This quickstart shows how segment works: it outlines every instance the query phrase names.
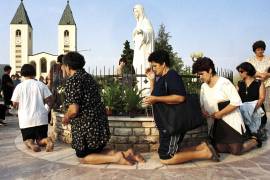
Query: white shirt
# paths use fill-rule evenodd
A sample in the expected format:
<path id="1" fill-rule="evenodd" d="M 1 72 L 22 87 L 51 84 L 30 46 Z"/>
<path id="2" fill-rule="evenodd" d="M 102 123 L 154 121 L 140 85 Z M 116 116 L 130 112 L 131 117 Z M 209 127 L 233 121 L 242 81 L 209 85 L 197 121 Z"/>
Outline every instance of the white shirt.
<path id="1" fill-rule="evenodd" d="M 259 73 L 263 73 L 267 72 L 267 71 L 270 66 L 270 57 L 266 56 L 264 56 L 262 60 L 258 60 L 257 61 L 256 56 L 255 56 L 251 58 L 247 61 L 249 62 L 255 67 L 256 71 L 261 72 Z M 265 87 L 269 87 L 270 85 L 270 78 L 268 78 L 268 79 L 264 81 Z"/>
<path id="2" fill-rule="evenodd" d="M 20 103 L 19 104 L 18 113 L 19 123 L 20 129 L 25 128 L 32 127 L 49 124 L 48 123 L 48 112 L 45 107 L 44 103 L 44 99 L 52 95 L 50 91 L 47 86 L 43 83 L 39 81 L 37 81 L 33 79 L 29 79 L 25 80 L 21 83 L 17 85 L 14 91 L 12 96 L 11 101 Z"/>
<path id="3" fill-rule="evenodd" d="M 236 89 L 232 83 L 227 79 L 222 77 L 219 77 L 216 83 L 213 87 L 209 87 L 207 83 L 203 83 L 201 87 L 200 98 L 201 105 L 205 111 L 211 114 L 218 111 L 218 104 L 219 102 L 230 101 L 230 105 L 236 106 L 240 106 L 242 103 L 241 99 Z M 223 120 L 234 129 L 240 133 L 241 135 L 242 133 L 242 128 L 245 132 L 245 127 L 239 108 L 237 108 L 237 109 L 230 113 L 222 117 Z M 213 123 L 213 119 L 209 119 L 208 123 L 212 124 Z"/>

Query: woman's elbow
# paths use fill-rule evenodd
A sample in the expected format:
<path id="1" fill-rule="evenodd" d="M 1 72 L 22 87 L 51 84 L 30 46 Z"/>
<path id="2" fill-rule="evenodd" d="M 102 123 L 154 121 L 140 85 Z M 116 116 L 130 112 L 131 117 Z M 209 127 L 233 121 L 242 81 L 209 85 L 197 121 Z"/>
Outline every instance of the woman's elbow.
<path id="1" fill-rule="evenodd" d="M 176 103 L 181 103 L 185 101 L 186 97 L 184 96 L 177 96 L 176 101 L 178 102 Z"/>

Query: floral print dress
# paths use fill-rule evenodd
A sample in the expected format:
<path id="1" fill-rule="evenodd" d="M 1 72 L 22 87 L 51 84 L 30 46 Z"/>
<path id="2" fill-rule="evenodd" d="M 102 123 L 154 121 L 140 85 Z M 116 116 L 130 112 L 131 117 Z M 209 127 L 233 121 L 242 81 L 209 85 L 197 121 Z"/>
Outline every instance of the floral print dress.
<path id="1" fill-rule="evenodd" d="M 67 79 L 65 87 L 65 101 L 64 103 L 67 108 L 70 104 L 75 104 L 79 105 L 79 112 L 77 116 L 70 121 L 71 126 L 72 140 L 72 148 L 78 150 L 83 150 L 86 146 L 91 149 L 96 149 L 106 145 L 110 138 L 110 134 L 108 120 L 106 113 L 104 104 L 102 103 L 101 98 L 99 91 L 98 85 L 91 75 L 87 73 L 84 69 L 75 71 L 77 72 L 74 75 Z"/>

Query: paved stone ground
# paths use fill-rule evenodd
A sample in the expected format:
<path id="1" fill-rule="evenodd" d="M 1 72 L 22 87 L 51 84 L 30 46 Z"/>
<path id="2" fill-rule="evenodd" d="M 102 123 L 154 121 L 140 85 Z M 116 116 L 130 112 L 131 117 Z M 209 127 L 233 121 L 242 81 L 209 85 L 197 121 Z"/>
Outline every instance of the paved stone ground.
<path id="1" fill-rule="evenodd" d="M 196 179 L 254 179 L 254 180 L 263 179 L 267 180 L 270 179 L 270 140 L 264 144 L 263 148 L 255 150 L 242 156 L 222 155 L 223 162 L 215 163 L 208 161 L 197 161 L 186 163 L 181 165 L 165 166 L 159 163 L 157 155 L 154 153 L 143 154 L 147 161 L 145 164 L 138 164 L 133 166 L 129 166 L 111 165 L 113 164 L 95 166 L 91 165 L 83 165 L 78 163 L 72 149 L 67 145 L 58 142 L 55 147 L 55 151 L 51 153 L 42 152 L 36 153 L 32 153 L 23 146 L 18 125 L 17 117 L 12 117 L 7 117 L 8 126 L 4 127 L 0 126 L 0 179 L 55 179 L 59 180 L 64 179 L 98 179 L 103 180 L 110 179 L 121 180 L 125 179 L 134 180 L 146 179 L 150 180 L 169 179 L 185 179 L 189 180 Z"/>

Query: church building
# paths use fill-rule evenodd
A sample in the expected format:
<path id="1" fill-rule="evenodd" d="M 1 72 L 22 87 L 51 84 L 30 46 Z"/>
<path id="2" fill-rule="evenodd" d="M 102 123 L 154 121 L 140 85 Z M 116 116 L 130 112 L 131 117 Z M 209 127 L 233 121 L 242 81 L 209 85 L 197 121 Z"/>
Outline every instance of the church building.
<path id="1" fill-rule="evenodd" d="M 49 71 L 51 66 L 57 61 L 57 55 L 64 54 L 70 51 L 77 51 L 77 29 L 75 21 L 68 1 L 61 18 L 58 24 L 58 54 L 56 55 L 46 52 L 40 52 L 33 54 L 33 28 L 26 10 L 23 3 L 23 0 L 21 0 L 20 4 L 10 24 L 10 64 L 12 68 L 11 74 L 20 73 L 21 65 L 28 63 L 33 65 L 36 69 L 36 78 L 39 78 L 41 76 L 46 77 Z M 51 37 L 46 37 L 46 33 L 44 32 L 45 35 L 44 38 L 49 38 Z"/>

